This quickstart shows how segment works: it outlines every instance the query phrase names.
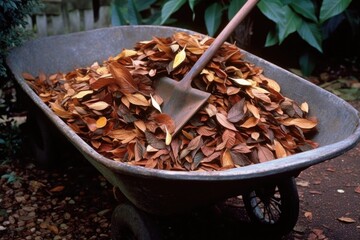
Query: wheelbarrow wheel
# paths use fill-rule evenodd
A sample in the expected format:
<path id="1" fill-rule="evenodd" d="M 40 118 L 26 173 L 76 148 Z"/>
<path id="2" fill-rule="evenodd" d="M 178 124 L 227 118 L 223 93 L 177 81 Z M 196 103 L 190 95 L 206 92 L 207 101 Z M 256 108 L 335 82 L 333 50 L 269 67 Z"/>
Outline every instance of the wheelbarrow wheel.
<path id="1" fill-rule="evenodd" d="M 249 217 L 252 222 L 256 225 L 256 229 L 260 232 L 274 236 L 281 236 L 290 232 L 297 222 L 299 211 L 299 198 L 294 178 L 292 177 L 275 184 L 267 184 L 243 195 L 243 201 Z"/>
<path id="2" fill-rule="evenodd" d="M 130 203 L 124 203 L 117 206 L 113 212 L 112 217 L 111 224 L 111 228 L 112 240 L 154 240 L 159 239 L 156 227 L 149 215 L 142 211 L 138 209 Z"/>
<path id="3" fill-rule="evenodd" d="M 28 127 L 28 133 L 31 138 L 29 141 L 30 150 L 34 158 L 35 163 L 42 167 L 51 167 L 54 162 L 55 162 L 54 158 L 56 157 L 54 149 L 55 145 L 54 139 L 54 135 L 52 134 L 49 122 L 48 122 L 40 111 L 33 111 L 35 110 L 29 112 L 27 121 Z"/>

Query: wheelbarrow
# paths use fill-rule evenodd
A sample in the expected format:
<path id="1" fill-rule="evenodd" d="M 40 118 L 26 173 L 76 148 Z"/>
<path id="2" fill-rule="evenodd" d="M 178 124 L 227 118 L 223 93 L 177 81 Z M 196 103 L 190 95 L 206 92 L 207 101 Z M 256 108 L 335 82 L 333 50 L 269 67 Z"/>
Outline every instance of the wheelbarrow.
<path id="1" fill-rule="evenodd" d="M 126 201 L 114 210 L 112 227 L 114 239 L 118 239 L 127 234 L 142 239 L 149 239 L 152 231 L 146 216 L 173 216 L 206 205 L 211 205 L 235 196 L 242 196 L 249 217 L 256 227 L 270 234 L 286 234 L 296 225 L 299 209 L 299 200 L 296 185 L 294 180 L 300 172 L 311 166 L 340 155 L 356 145 L 360 137 L 359 114 L 351 105 L 336 96 L 297 76 L 244 50 L 246 60 L 263 68 L 265 75 L 279 82 L 283 94 L 298 102 L 307 102 L 311 107 L 310 116 L 318 117 L 318 132 L 312 139 L 320 144 L 318 148 L 268 162 L 221 171 L 207 172 L 184 172 L 149 169 L 114 161 L 99 154 L 48 108 L 26 83 L 22 76 L 23 71 L 35 76 L 42 72 L 49 74 L 60 72 L 67 72 L 75 68 L 88 66 L 96 61 L 101 62 L 118 53 L 124 48 L 132 48 L 136 42 L 150 39 L 154 36 L 167 37 L 178 31 L 193 32 L 180 28 L 153 26 L 121 26 L 37 39 L 26 43 L 22 46 L 13 50 L 7 58 L 7 63 L 21 88 L 34 104 L 36 111 L 33 117 L 40 130 L 40 156 L 45 160 L 51 153 L 52 128 L 39 120 L 40 114 L 44 115 L 46 120 L 65 136 L 68 141 L 116 188 Z"/>

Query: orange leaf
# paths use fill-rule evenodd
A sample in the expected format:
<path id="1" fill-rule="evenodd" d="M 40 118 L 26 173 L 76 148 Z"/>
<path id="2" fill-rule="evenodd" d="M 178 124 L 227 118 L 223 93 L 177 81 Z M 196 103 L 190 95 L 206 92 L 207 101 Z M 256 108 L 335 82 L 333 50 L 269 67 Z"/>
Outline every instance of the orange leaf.
<path id="1" fill-rule="evenodd" d="M 249 102 L 246 102 L 246 106 L 251 113 L 252 113 L 255 118 L 260 119 L 260 116 L 259 109 L 253 105 Z"/>
<path id="2" fill-rule="evenodd" d="M 244 128 L 249 128 L 253 127 L 257 125 L 259 121 L 260 120 L 254 117 L 252 117 L 248 118 L 243 124 L 239 125 Z"/>
<path id="3" fill-rule="evenodd" d="M 276 157 L 279 158 L 286 157 L 287 155 L 286 151 L 280 142 L 276 140 L 274 140 L 274 146 Z"/>
<path id="4" fill-rule="evenodd" d="M 230 168 L 234 167 L 234 163 L 232 159 L 232 157 L 229 150 L 227 148 L 223 153 L 220 160 L 221 162 L 222 167 L 225 168 Z"/>
<path id="5" fill-rule="evenodd" d="M 102 127 L 106 126 L 107 122 L 107 118 L 102 116 L 102 117 L 99 118 L 96 122 L 96 127 L 99 128 L 104 128 Z"/>
<path id="6" fill-rule="evenodd" d="M 283 125 L 288 126 L 294 125 L 304 129 L 310 129 L 314 128 L 317 124 L 317 122 L 316 121 L 312 121 L 304 118 L 289 118 L 282 121 L 282 123 Z"/>
<path id="7" fill-rule="evenodd" d="M 66 111 L 63 107 L 56 102 L 52 103 L 50 103 L 51 108 L 55 113 L 57 115 L 62 118 L 71 118 L 72 116 L 72 114 L 71 113 Z"/>
<path id="8" fill-rule="evenodd" d="M 49 190 L 51 192 L 59 192 L 63 191 L 65 187 L 61 185 L 57 186 Z"/>

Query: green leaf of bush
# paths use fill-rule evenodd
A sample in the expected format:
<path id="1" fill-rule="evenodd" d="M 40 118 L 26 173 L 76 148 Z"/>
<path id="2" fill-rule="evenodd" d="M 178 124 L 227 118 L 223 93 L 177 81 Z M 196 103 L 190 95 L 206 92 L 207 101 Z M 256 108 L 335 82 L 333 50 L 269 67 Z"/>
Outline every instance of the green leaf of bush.
<path id="1" fill-rule="evenodd" d="M 129 0 L 127 5 L 128 7 L 128 19 L 130 24 L 133 25 L 138 25 L 142 23 L 141 18 L 141 17 L 137 8 L 134 2 L 134 0 Z"/>
<path id="2" fill-rule="evenodd" d="M 300 17 L 293 11 L 287 6 L 283 6 L 282 8 L 283 14 L 283 18 L 278 23 L 278 35 L 279 43 L 281 44 L 286 37 L 290 34 L 296 31 L 300 25 L 302 21 Z"/>
<path id="3" fill-rule="evenodd" d="M 318 19 L 316 15 L 314 2 L 310 0 L 303 0 L 301 1 L 292 1 L 290 4 L 291 8 L 296 12 L 302 16 L 311 20 L 315 22 L 318 22 Z"/>
<path id="4" fill-rule="evenodd" d="M 308 23 L 305 21 L 303 21 L 297 31 L 301 37 L 303 39 L 313 47 L 322 52 L 322 38 L 321 31 L 318 26 L 317 24 L 312 23 Z"/>
<path id="5" fill-rule="evenodd" d="M 312 73 L 315 68 L 316 65 L 314 56 L 311 53 L 307 51 L 300 56 L 299 60 L 299 64 L 302 72 L 304 76 L 308 76 Z"/>
<path id="6" fill-rule="evenodd" d="M 228 19 L 231 20 L 236 14 L 239 10 L 246 2 L 246 0 L 232 0 L 229 5 L 228 12 Z"/>
<path id="7" fill-rule="evenodd" d="M 186 1 L 187 0 L 171 0 L 167 2 L 163 5 L 163 7 L 161 13 L 161 21 L 160 23 L 161 25 L 165 23 L 173 13 L 177 11 L 181 6 L 183 6 Z"/>
<path id="8" fill-rule="evenodd" d="M 334 16 L 341 13 L 342 12 L 348 7 L 351 2 L 351 0 L 323 0 L 320 10 L 320 23 L 322 23 Z"/>
<path id="9" fill-rule="evenodd" d="M 278 36 L 277 32 L 273 30 L 274 31 L 269 31 L 266 38 L 265 47 L 268 47 L 273 46 L 277 44 L 278 44 L 279 40 L 278 41 Z"/>
<path id="10" fill-rule="evenodd" d="M 220 25 L 221 21 L 222 9 L 222 5 L 219 3 L 216 2 L 212 4 L 207 8 L 206 7 L 204 18 L 205 16 L 205 23 L 207 30 L 209 36 L 214 36 Z"/>
<path id="11" fill-rule="evenodd" d="M 157 1 L 155 0 L 131 0 L 134 1 L 134 2 L 135 5 L 138 10 L 139 11 L 143 11 L 150 8 L 152 4 L 153 4 Z"/>
<path id="12" fill-rule="evenodd" d="M 284 13 L 282 9 L 283 5 L 281 1 L 279 0 L 261 0 L 257 5 L 261 12 L 268 18 L 274 22 L 277 23 L 281 22 L 284 16 Z"/>

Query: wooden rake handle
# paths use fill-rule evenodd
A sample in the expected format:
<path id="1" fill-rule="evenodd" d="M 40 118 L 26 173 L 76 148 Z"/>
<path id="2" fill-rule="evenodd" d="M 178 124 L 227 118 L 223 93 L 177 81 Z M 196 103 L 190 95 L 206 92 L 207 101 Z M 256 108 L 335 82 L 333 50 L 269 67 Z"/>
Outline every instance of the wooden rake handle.
<path id="1" fill-rule="evenodd" d="M 209 61 L 210 61 L 217 51 L 228 38 L 235 29 L 242 21 L 248 14 L 258 2 L 258 0 L 248 0 L 232 19 L 215 39 L 208 49 L 204 53 L 193 66 L 190 70 L 181 81 L 181 85 L 185 88 L 190 88 L 193 78 L 197 76 L 205 67 Z"/>

